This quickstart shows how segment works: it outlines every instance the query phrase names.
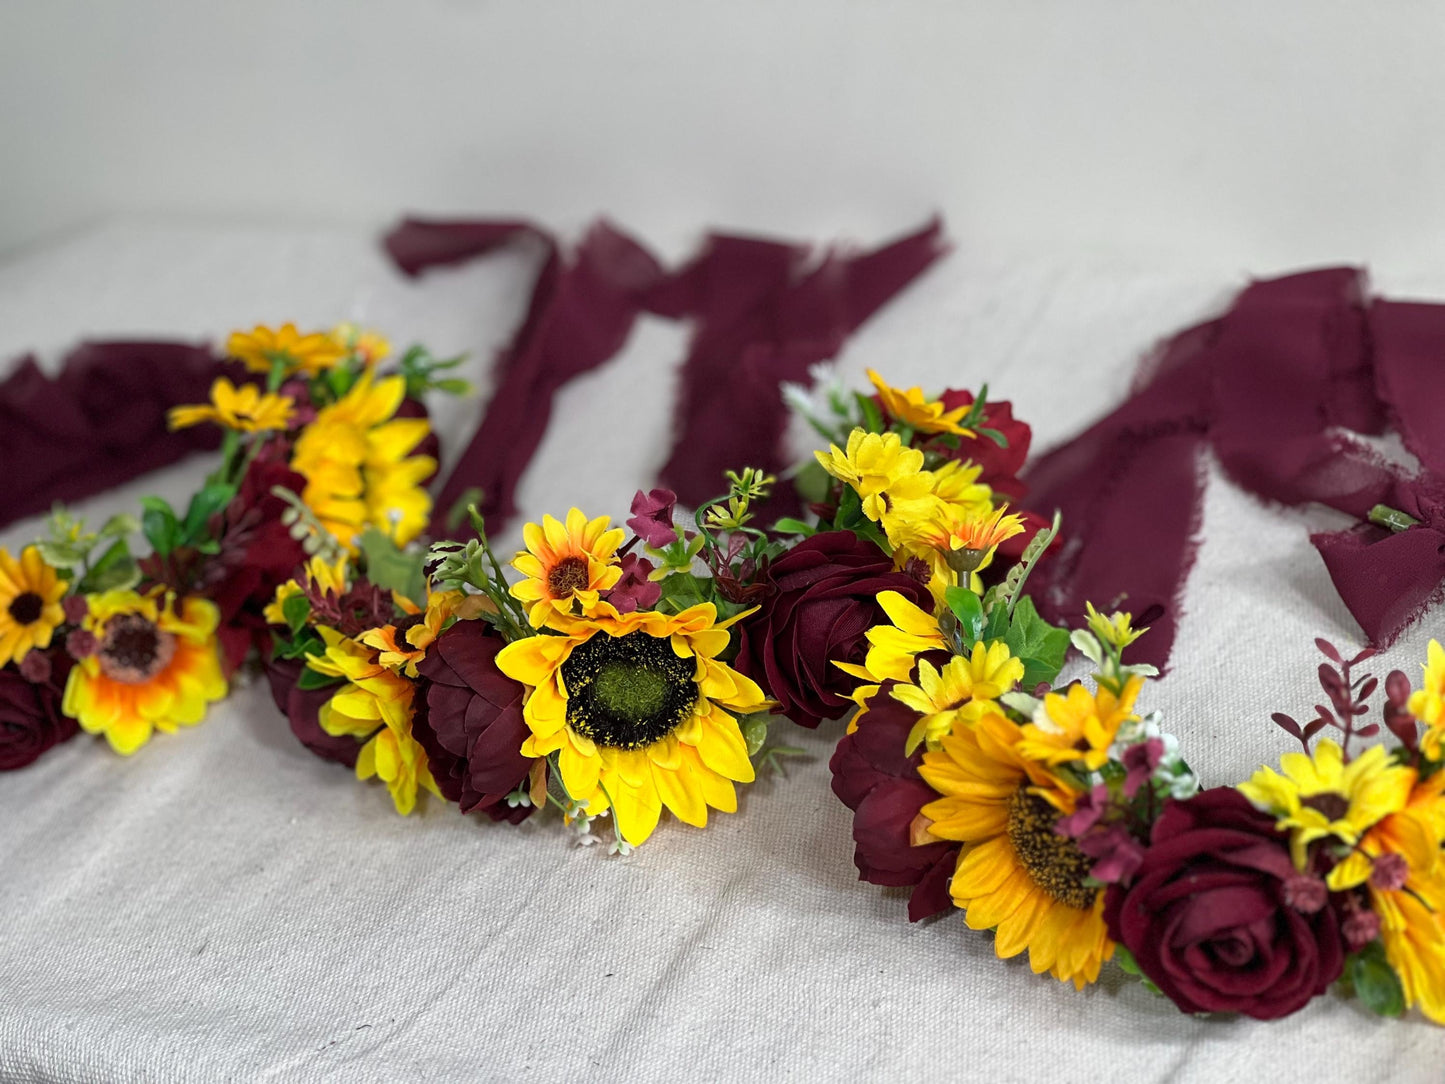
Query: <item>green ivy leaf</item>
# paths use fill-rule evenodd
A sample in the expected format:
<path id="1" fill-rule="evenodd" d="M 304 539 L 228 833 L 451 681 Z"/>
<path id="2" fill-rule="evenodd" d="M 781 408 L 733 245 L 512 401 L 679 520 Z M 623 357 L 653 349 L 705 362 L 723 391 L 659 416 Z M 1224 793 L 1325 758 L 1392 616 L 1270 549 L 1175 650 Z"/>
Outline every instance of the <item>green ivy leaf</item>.
<path id="1" fill-rule="evenodd" d="M 1376 939 L 1350 958 L 1348 974 L 1356 993 L 1366 1008 L 1378 1015 L 1389 1017 L 1400 1017 L 1405 1009 L 1404 994 L 1400 980 L 1388 962 L 1382 944 Z"/>
<path id="2" fill-rule="evenodd" d="M 950 586 L 945 591 L 945 601 L 958 620 L 965 644 L 970 648 L 983 637 L 986 621 L 980 597 L 970 589 L 958 586 Z"/>
<path id="3" fill-rule="evenodd" d="M 1052 683 L 1061 669 L 1070 643 L 1070 635 L 1067 629 L 1051 625 L 1039 615 L 1031 598 L 1024 595 L 1015 605 L 1010 626 L 1004 638 L 1012 654 L 1023 662 L 1025 671 L 1019 687 L 1029 692 L 1040 682 Z"/>
<path id="4" fill-rule="evenodd" d="M 425 553 L 407 553 L 400 550 L 390 538 L 375 527 L 370 527 L 359 537 L 358 543 L 366 562 L 366 576 L 373 584 L 400 594 L 418 605 L 424 604 L 426 596 Z"/>
<path id="5" fill-rule="evenodd" d="M 303 594 L 297 594 L 287 597 L 282 604 L 282 613 L 288 627 L 294 636 L 299 634 L 310 616 L 312 609 L 309 599 Z"/>

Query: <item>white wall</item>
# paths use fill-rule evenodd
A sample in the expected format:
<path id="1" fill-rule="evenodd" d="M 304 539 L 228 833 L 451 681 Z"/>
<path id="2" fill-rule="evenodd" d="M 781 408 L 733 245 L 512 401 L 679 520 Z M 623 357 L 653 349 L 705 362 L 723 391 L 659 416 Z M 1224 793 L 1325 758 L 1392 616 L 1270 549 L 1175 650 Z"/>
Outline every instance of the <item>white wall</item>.
<path id="1" fill-rule="evenodd" d="M 1110 0 L 971 2 L 604 0 L 247 0 L 240 2 L 0 0 L 0 252 L 119 213 L 377 226 L 405 210 L 522 212 L 568 228 L 603 210 L 674 253 L 708 223 L 822 237 L 844 232 L 870 239 L 942 209 L 954 236 L 968 246 L 1112 249 L 1204 260 L 1255 272 L 1321 260 L 1366 259 L 1401 273 L 1433 261 L 1445 235 L 1445 5 L 1414 1 Z"/>

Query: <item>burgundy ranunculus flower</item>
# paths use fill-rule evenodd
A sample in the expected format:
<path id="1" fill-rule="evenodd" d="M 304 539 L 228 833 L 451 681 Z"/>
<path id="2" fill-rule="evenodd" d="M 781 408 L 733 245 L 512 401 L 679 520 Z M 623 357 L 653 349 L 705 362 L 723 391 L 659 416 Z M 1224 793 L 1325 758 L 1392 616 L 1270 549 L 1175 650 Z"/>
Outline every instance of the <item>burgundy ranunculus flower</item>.
<path id="1" fill-rule="evenodd" d="M 319 710 L 336 691 L 336 686 L 309 690 L 298 689 L 297 684 L 305 661 L 276 659 L 267 652 L 263 654 L 264 667 L 276 706 L 287 718 L 294 735 L 306 748 L 319 757 L 354 768 L 362 744 L 349 735 L 334 736 L 322 729 L 318 718 Z"/>
<path id="2" fill-rule="evenodd" d="M 518 823 L 532 813 L 532 806 L 508 807 L 506 796 L 526 784 L 535 759 L 521 755 L 520 748 L 530 733 L 522 714 L 524 687 L 498 671 L 494 659 L 506 643 L 481 620 L 459 621 L 435 640 L 418 666 L 419 682 L 414 705 L 413 734 L 426 751 L 437 786 L 448 799 L 458 803 L 463 812 L 484 811 L 490 818 Z"/>
<path id="3" fill-rule="evenodd" d="M 853 706 L 849 696 L 860 682 L 833 665 L 835 661 L 862 664 L 867 652 L 866 630 L 888 620 L 876 598 L 882 591 L 893 590 L 930 612 L 934 603 L 925 585 L 908 574 L 894 571 L 891 558 L 849 531 L 829 531 L 808 538 L 772 563 L 766 574 L 767 595 L 759 610 L 740 625 L 740 649 L 734 666 L 762 685 L 766 693 L 781 704 L 781 711 L 798 724 L 815 728 L 822 719 L 838 719 Z"/>
<path id="4" fill-rule="evenodd" d="M 904 754 L 905 740 L 919 715 L 888 695 L 890 681 L 870 701 L 870 711 L 859 717 L 857 730 L 841 740 L 830 762 L 833 792 L 854 811 L 855 860 L 861 880 L 885 886 L 915 886 L 907 909 L 912 922 L 943 912 L 953 907 L 948 887 L 961 844 L 941 841 L 912 846 L 911 827 L 922 807 L 940 796 L 917 774 L 924 753 L 921 747 L 910 756 Z"/>
<path id="5" fill-rule="evenodd" d="M 1274 818 L 1257 810 L 1235 789 L 1220 786 L 1186 801 L 1169 801 L 1153 829 L 1151 841 L 1130 887 L 1111 886 L 1106 896 L 1105 917 L 1111 937 L 1128 949 L 1145 975 L 1185 1012 L 1236 1012 L 1267 1021 L 1288 1015 L 1328 988 L 1341 974 L 1345 952 L 1337 916 L 1332 906 L 1302 909 L 1286 833 L 1276 830 Z"/>
<path id="6" fill-rule="evenodd" d="M 11 667 L 0 669 L 0 771 L 19 769 L 31 763 L 49 749 L 76 736 L 79 731 L 78 722 L 61 714 L 60 705 L 68 667 L 63 652 L 51 652 L 51 676 L 46 682 L 32 683 Z"/>

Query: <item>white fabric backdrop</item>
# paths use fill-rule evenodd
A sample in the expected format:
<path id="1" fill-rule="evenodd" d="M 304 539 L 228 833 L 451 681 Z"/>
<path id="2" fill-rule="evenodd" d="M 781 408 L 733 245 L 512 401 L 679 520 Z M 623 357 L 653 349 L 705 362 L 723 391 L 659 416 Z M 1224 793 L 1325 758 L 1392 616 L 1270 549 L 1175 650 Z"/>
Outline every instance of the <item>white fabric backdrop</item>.
<path id="1" fill-rule="evenodd" d="M 956 916 L 909 926 L 902 895 L 855 881 L 848 811 L 830 794 L 826 761 L 839 725 L 794 735 L 809 752 L 784 781 L 763 781 L 704 833 L 670 822 L 628 860 L 572 846 L 553 820 L 512 828 L 466 819 L 435 802 L 413 818 L 396 817 L 384 792 L 305 752 L 258 684 L 238 690 L 197 729 L 157 740 L 128 760 L 85 736 L 0 781 L 0 1080 L 628 1080 L 839 1079 L 1440 1080 L 1445 1034 L 1419 1019 L 1381 1025 L 1354 1004 L 1328 997 L 1283 1025 L 1186 1017 L 1113 972 L 1083 995 L 993 956 L 988 936 L 970 934 Z M 315 326 L 350 317 L 441 351 L 472 350 L 475 376 L 520 316 L 532 264 L 512 254 L 410 283 L 394 276 L 364 234 L 116 225 L 0 265 L 0 356 L 35 348 L 51 356 L 84 335 L 219 336 L 233 326 L 292 318 Z M 840 368 L 855 380 L 869 364 L 904 384 L 974 386 L 985 379 L 1033 425 L 1041 447 L 1069 435 L 1123 395 L 1135 357 L 1155 340 L 1220 305 L 1243 280 L 1230 268 L 1143 267 L 1096 258 L 983 260 L 963 250 L 945 260 L 850 342 Z M 1288 747 L 1267 716 L 1314 702 L 1315 634 L 1349 645 L 1358 635 L 1305 536 L 1329 517 L 1265 509 L 1214 477 L 1209 488 L 1199 562 L 1190 581 L 1173 674 L 1147 691 L 1209 783 L 1235 780 Z M 683 329 L 645 321 L 618 360 L 564 390 L 553 426 L 521 489 L 530 517 L 576 504 L 617 516 L 663 458 Z M 130 505 L 141 491 L 183 495 L 207 470 L 199 458 L 81 506 L 95 516 Z M 1437 613 L 1379 664 L 1414 671 Z M 475 403 L 441 411 L 438 426 L 455 453 L 474 421 Z M 1380 283 L 1393 293 L 1445 295 L 1441 276 Z M 0 533 L 12 550 L 35 532 L 30 522 Z"/>

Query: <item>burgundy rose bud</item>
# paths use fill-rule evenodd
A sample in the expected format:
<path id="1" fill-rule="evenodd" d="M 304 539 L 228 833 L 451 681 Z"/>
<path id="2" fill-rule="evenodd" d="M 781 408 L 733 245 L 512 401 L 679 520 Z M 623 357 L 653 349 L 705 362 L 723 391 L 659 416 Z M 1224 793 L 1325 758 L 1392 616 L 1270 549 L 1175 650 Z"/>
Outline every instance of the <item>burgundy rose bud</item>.
<path id="1" fill-rule="evenodd" d="M 1328 888 L 1324 881 L 1318 877 L 1298 873 L 1284 880 L 1283 887 L 1284 899 L 1287 906 L 1303 914 L 1314 914 L 1328 904 Z"/>
<path id="2" fill-rule="evenodd" d="M 77 722 L 61 713 L 61 690 L 59 684 L 47 680 L 37 683 L 10 669 L 0 669 L 0 771 L 19 769 L 31 763 L 47 750 L 76 736 L 79 731 Z M 26 658 L 41 654 L 32 650 Z"/>
<path id="3" fill-rule="evenodd" d="M 918 844 L 912 831 L 923 806 L 939 796 L 917 773 L 925 749 L 921 747 L 910 756 L 904 752 L 907 735 L 920 716 L 888 695 L 891 682 L 870 700 L 871 710 L 859 719 L 857 730 L 841 739 L 830 762 L 833 792 L 854 812 L 852 834 L 856 845 L 854 857 L 860 879 L 877 885 L 913 887 L 908 906 L 909 921 L 917 921 L 952 909 L 948 884 L 961 849 L 959 843 L 940 840 Z"/>
<path id="4" fill-rule="evenodd" d="M 1358 951 L 1376 939 L 1380 931 L 1380 919 L 1373 911 L 1363 910 L 1356 910 L 1347 915 L 1343 923 L 1343 936 L 1351 951 Z"/>
<path id="5" fill-rule="evenodd" d="M 68 595 L 63 599 L 62 606 L 66 621 L 72 624 L 80 624 L 89 612 L 88 600 L 83 595 Z"/>
<path id="6" fill-rule="evenodd" d="M 93 633 L 84 629 L 74 629 L 67 635 L 65 646 L 67 653 L 73 658 L 78 661 L 89 657 L 95 653 L 97 646 L 97 640 Z"/>
<path id="7" fill-rule="evenodd" d="M 781 712 L 800 725 L 814 728 L 824 719 L 839 719 L 854 705 L 849 696 L 861 683 L 834 665 L 835 661 L 863 664 L 868 649 L 867 630 L 888 620 L 876 598 L 882 591 L 895 590 L 919 607 L 931 611 L 934 602 L 926 587 L 914 578 L 894 570 L 891 558 L 849 531 L 829 531 L 809 537 L 773 562 L 762 579 L 770 591 L 757 612 L 740 625 L 739 652 L 734 665 L 779 702 Z"/>
<path id="8" fill-rule="evenodd" d="M 36 684 L 46 683 L 51 678 L 52 667 L 49 655 L 43 651 L 31 649 L 21 660 L 18 665 L 19 672 L 26 680 Z"/>
<path id="9" fill-rule="evenodd" d="M 678 539 L 672 518 L 677 498 L 675 493 L 666 488 L 656 488 L 647 493 L 638 489 L 631 504 L 632 517 L 625 521 L 630 529 L 648 545 L 660 550 Z"/>
<path id="10" fill-rule="evenodd" d="M 1403 888 L 1409 874 L 1409 868 L 1406 859 L 1399 854 L 1386 852 L 1373 859 L 1369 881 L 1372 887 L 1385 891 L 1397 891 Z"/>
<path id="11" fill-rule="evenodd" d="M 533 812 L 532 806 L 509 806 L 506 796 L 526 786 L 535 758 L 523 756 L 520 749 L 531 733 L 522 716 L 525 687 L 502 674 L 494 660 L 506 643 L 481 620 L 463 620 L 451 627 L 432 644 L 418 668 L 420 681 L 414 703 L 413 734 L 426 751 L 433 775 L 441 792 L 465 812 L 481 810 L 494 820 L 518 823 Z"/>
<path id="12" fill-rule="evenodd" d="M 1342 972 L 1346 948 L 1335 908 L 1326 905 L 1307 915 L 1289 904 L 1290 893 L 1301 891 L 1288 849 L 1288 834 L 1277 830 L 1273 818 L 1257 810 L 1233 788 L 1211 788 L 1186 801 L 1167 801 L 1132 883 L 1107 889 L 1104 915 L 1111 937 L 1130 951 L 1142 972 L 1184 1012 L 1238 1012 L 1264 1021 L 1289 1015 L 1329 988 Z"/>

